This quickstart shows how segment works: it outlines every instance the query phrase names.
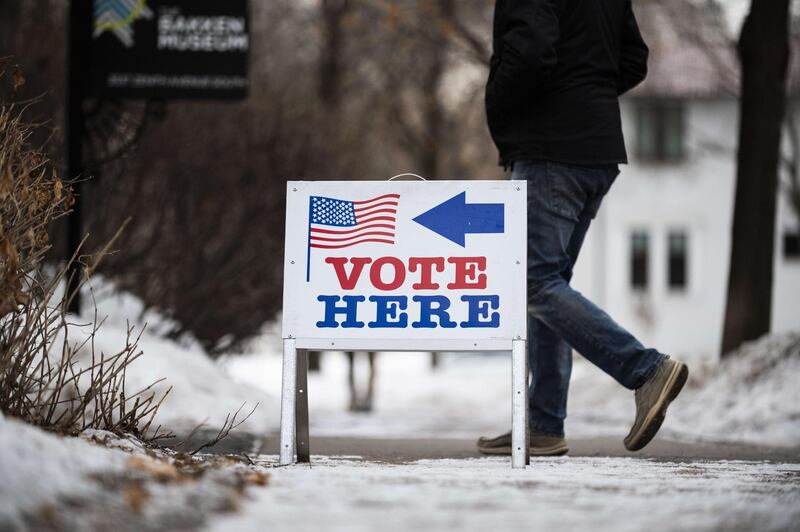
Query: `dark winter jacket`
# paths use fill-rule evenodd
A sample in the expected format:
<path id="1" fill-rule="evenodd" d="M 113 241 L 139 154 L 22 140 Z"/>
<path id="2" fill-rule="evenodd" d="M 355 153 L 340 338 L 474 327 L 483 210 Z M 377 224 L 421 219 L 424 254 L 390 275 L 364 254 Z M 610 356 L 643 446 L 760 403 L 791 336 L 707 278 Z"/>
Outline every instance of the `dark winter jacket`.
<path id="1" fill-rule="evenodd" d="M 586 165 L 595 165 L 627 162 L 621 125 L 618 96 L 640 83 L 646 77 L 648 51 L 637 26 L 630 0 L 496 0 L 494 21 L 494 49 L 486 92 L 487 117 L 490 131 L 500 153 L 501 164 L 507 166 L 518 160 L 534 159 Z"/>

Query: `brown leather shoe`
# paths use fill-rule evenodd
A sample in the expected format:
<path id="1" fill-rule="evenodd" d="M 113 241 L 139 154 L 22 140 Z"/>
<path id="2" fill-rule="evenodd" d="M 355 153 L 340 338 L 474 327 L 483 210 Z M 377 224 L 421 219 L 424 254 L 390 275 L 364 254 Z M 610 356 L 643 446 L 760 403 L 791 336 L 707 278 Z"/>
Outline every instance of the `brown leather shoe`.
<path id="1" fill-rule="evenodd" d="M 530 430 L 529 435 L 529 452 L 530 456 L 558 456 L 566 454 L 569 450 L 563 437 L 539 433 Z M 482 437 L 478 439 L 477 444 L 478 449 L 482 454 L 493 455 L 511 455 L 511 432 L 509 432 L 493 438 Z"/>
<path id="2" fill-rule="evenodd" d="M 625 447 L 630 451 L 638 451 L 647 445 L 653 438 L 660 428 L 665 418 L 667 407 L 678 395 L 687 381 L 688 375 L 688 367 L 684 363 L 667 358 L 659 367 L 650 379 L 639 388 L 635 390 L 636 416 L 633 426 L 624 441 Z"/>

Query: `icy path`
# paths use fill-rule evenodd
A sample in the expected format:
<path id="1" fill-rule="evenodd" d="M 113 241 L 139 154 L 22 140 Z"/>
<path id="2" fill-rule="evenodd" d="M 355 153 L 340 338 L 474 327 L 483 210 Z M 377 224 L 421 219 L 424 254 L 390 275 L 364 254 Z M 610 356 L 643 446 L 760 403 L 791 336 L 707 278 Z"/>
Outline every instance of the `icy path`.
<path id="1" fill-rule="evenodd" d="M 504 458 L 422 461 L 403 466 L 361 462 L 357 459 L 315 457 L 315 465 L 273 469 L 270 486 L 249 492 L 250 499 L 237 515 L 214 518 L 207 529 L 216 532 L 236 530 L 345 530 L 349 531 L 468 530 L 583 529 L 625 531 L 690 530 L 796 530 L 800 520 L 800 464 L 725 461 L 682 463 L 620 458 L 574 458 L 540 459 L 525 471 L 512 471 Z"/>

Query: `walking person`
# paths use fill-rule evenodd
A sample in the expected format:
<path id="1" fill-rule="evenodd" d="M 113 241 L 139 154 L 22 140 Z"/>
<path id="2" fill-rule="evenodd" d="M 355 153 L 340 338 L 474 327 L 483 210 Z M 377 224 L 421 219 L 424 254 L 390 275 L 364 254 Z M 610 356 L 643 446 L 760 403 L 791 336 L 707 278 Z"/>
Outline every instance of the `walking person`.
<path id="1" fill-rule="evenodd" d="M 570 287 L 571 274 L 589 226 L 619 172 L 618 165 L 627 163 L 620 117 L 618 97 L 644 80 L 647 72 L 648 49 L 642 38 L 629 0 L 496 0 L 494 20 L 493 53 L 486 91 L 487 122 L 500 154 L 500 164 L 512 170 L 512 178 L 528 181 L 528 295 L 529 313 L 528 354 L 532 374 L 529 423 L 531 456 L 560 455 L 569 451 L 563 434 L 573 348 L 624 386 L 635 391 L 636 417 L 624 445 L 633 452 L 650 443 L 662 424 L 668 405 L 678 394 L 688 378 L 688 366 L 642 344 L 601 309 Z M 485 454 L 511 454 L 511 437 L 509 433 L 493 438 L 479 438 L 478 449 Z"/>

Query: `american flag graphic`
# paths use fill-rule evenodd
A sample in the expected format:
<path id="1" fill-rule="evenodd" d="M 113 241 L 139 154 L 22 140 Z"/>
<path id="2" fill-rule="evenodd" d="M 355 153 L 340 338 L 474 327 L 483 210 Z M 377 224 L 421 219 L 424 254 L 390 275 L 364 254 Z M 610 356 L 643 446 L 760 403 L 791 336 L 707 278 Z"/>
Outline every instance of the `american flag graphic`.
<path id="1" fill-rule="evenodd" d="M 351 201 L 311 195 L 310 202 L 308 251 L 309 257 L 307 272 L 307 281 L 310 277 L 310 248 L 331 249 L 345 248 L 363 243 L 383 243 L 393 245 L 395 241 L 396 216 L 400 198 L 400 194 L 387 194 L 361 201 Z"/>

